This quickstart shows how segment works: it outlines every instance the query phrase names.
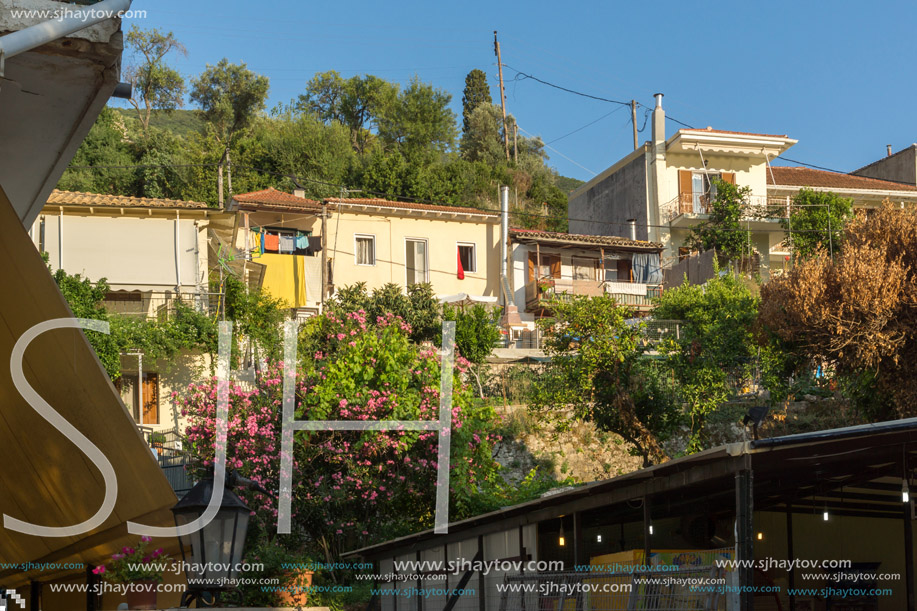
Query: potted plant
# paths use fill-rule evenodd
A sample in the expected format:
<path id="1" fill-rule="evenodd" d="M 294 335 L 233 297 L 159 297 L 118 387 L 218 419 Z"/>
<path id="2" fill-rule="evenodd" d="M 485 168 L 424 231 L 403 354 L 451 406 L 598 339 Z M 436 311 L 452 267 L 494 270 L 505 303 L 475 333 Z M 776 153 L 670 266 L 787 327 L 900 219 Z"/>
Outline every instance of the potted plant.
<path id="1" fill-rule="evenodd" d="M 540 279 L 537 284 L 539 290 L 539 294 L 548 297 L 552 297 L 554 293 L 555 284 L 553 279 Z"/>
<path id="2" fill-rule="evenodd" d="M 140 543 L 135 547 L 123 547 L 120 553 L 113 554 L 109 566 L 99 565 L 92 571 L 110 583 L 131 584 L 126 589 L 127 604 L 130 609 L 148 610 L 157 608 L 156 602 L 157 598 L 156 584 L 161 583 L 168 556 L 164 554 L 162 548 L 148 550 L 152 539 L 148 537 L 142 537 Z"/>
<path id="3" fill-rule="evenodd" d="M 165 435 L 160 432 L 151 432 L 149 438 L 150 444 L 152 448 L 156 450 L 157 454 L 160 456 L 162 455 L 163 449 L 166 439 Z"/>
<path id="4" fill-rule="evenodd" d="M 273 581 L 278 585 L 274 592 L 266 592 L 262 586 L 250 587 L 242 586 L 244 604 L 251 606 L 273 606 L 297 608 L 306 605 L 314 571 L 309 567 L 312 563 L 301 553 L 296 553 L 287 549 L 276 540 L 270 541 L 265 539 L 257 541 L 246 555 L 248 563 L 259 568 L 243 575 L 252 583 L 263 583 Z"/>

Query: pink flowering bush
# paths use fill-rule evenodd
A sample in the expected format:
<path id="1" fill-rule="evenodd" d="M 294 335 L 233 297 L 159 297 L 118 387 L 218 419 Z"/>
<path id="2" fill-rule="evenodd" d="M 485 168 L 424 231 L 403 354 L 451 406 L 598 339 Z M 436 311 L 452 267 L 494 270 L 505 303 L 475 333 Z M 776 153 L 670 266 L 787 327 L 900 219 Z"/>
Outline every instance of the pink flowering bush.
<path id="1" fill-rule="evenodd" d="M 436 492 L 438 431 L 299 431 L 294 436 L 293 511 L 294 533 L 329 557 L 348 547 L 432 526 Z M 301 420 L 429 420 L 433 426 L 439 417 L 440 362 L 437 352 L 414 345 L 409 339 L 410 327 L 400 318 L 389 315 L 370 322 L 361 311 L 339 315 L 329 312 L 311 332 L 309 354 L 300 354 L 302 366 L 296 377 L 296 419 Z M 267 490 L 279 491 L 279 478 L 282 399 L 282 368 L 277 363 L 258 379 L 253 390 L 231 385 L 228 466 L 261 483 Z M 492 456 L 496 418 L 492 408 L 475 406 L 470 392 L 459 374 L 469 366 L 461 357 L 456 362 L 449 427 L 451 431 L 450 490 L 450 518 L 463 518 L 480 505 L 479 496 L 490 494 L 499 486 L 498 468 Z M 187 394 L 177 398 L 190 422 L 186 434 L 197 462 L 204 468 L 212 464 L 216 391 L 215 382 L 190 386 Z M 263 495 L 242 492 L 267 533 L 276 532 L 276 503 Z M 316 349 L 314 329 L 319 327 L 324 334 Z"/>
<path id="2" fill-rule="evenodd" d="M 169 557 L 163 553 L 163 548 L 149 549 L 152 539 L 148 537 L 142 537 L 140 543 L 135 547 L 125 547 L 118 553 L 112 555 L 112 561 L 108 566 L 100 565 L 93 569 L 93 573 L 112 583 L 128 583 L 140 581 L 150 581 L 161 582 L 163 573 L 169 563 Z"/>

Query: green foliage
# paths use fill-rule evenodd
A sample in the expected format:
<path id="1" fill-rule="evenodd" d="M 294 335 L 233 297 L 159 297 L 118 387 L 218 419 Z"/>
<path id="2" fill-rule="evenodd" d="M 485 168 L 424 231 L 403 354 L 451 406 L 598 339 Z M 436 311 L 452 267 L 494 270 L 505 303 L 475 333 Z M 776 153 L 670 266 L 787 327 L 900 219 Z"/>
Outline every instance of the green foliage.
<path id="1" fill-rule="evenodd" d="M 251 125 L 259 111 L 264 109 L 269 87 L 268 78 L 248 70 L 245 64 L 231 64 L 224 58 L 215 66 L 208 65 L 202 74 L 192 80 L 192 87 L 190 99 L 201 107 L 203 117 L 213 128 L 217 141 L 228 148 L 235 136 Z"/>
<path id="2" fill-rule="evenodd" d="M 545 352 L 553 358 L 536 385 L 535 411 L 562 421 L 575 418 L 592 420 L 600 429 L 619 434 L 633 445 L 646 464 L 665 457 L 661 444 L 670 437 L 679 423 L 679 409 L 677 403 L 670 399 L 670 388 L 662 372 L 655 366 L 644 362 L 641 326 L 627 323 L 631 311 L 605 296 L 588 298 L 578 297 L 567 303 L 554 303 L 554 319 L 541 323 L 545 333 Z"/>
<path id="3" fill-rule="evenodd" d="M 58 270 L 52 275 L 75 317 L 111 322 L 111 317 L 102 304 L 110 288 L 104 279 L 95 284 L 78 274 L 70 275 L 63 270 Z M 84 333 L 106 371 L 112 379 L 120 378 L 120 343 L 116 335 L 86 330 Z"/>
<path id="4" fill-rule="evenodd" d="M 668 338 L 659 346 L 659 351 L 666 355 L 679 386 L 679 391 L 691 422 L 691 436 L 688 451 L 697 451 L 704 448 L 706 418 L 731 395 L 735 386 L 739 385 L 749 377 L 749 368 L 756 353 L 752 332 L 757 312 L 757 300 L 745 286 L 730 274 L 715 277 L 702 286 L 686 284 L 664 292 L 658 300 L 654 314 L 656 318 L 684 321 L 678 338 Z"/>
<path id="5" fill-rule="evenodd" d="M 712 202 L 709 217 L 694 228 L 686 241 L 687 246 L 701 251 L 715 249 L 717 253 L 717 257 L 722 265 L 748 253 L 748 232 L 744 230 L 740 221 L 746 215 L 751 187 L 740 187 L 717 179 L 713 181 L 716 189 L 716 196 Z"/>
<path id="6" fill-rule="evenodd" d="M 446 304 L 443 308 L 443 320 L 456 321 L 456 347 L 460 355 L 475 365 L 479 365 L 485 362 L 487 357 L 492 353 L 494 346 L 501 337 L 499 322 L 501 313 L 499 309 L 488 309 L 481 304 L 475 304 L 469 308 L 460 308 Z"/>
<path id="7" fill-rule="evenodd" d="M 472 69 L 465 78 L 465 84 L 462 101 L 463 129 L 463 136 L 471 131 L 470 117 L 475 109 L 481 105 L 491 105 L 492 103 L 490 88 L 487 82 L 487 77 L 485 72 L 479 69 Z"/>
<path id="8" fill-rule="evenodd" d="M 804 187 L 793 197 L 790 218 L 781 219 L 781 226 L 791 233 L 794 255 L 804 258 L 812 257 L 819 249 L 830 250 L 835 253 L 840 251 L 843 242 L 845 225 L 853 218 L 852 199 L 843 198 L 832 192 L 819 192 Z"/>
<path id="9" fill-rule="evenodd" d="M 227 276 L 225 280 L 225 296 L 226 318 L 234 322 L 234 337 L 245 336 L 252 339 L 261 350 L 260 358 L 275 360 L 282 357 L 282 324 L 287 316 L 288 307 L 283 300 L 273 298 L 264 291 L 251 291 L 240 281 L 233 276 Z"/>
<path id="10" fill-rule="evenodd" d="M 164 33 L 157 29 L 145 30 L 133 26 L 124 39 L 134 56 L 134 62 L 125 71 L 126 79 L 132 82 L 134 95 L 129 102 L 135 107 L 144 132 L 148 132 L 152 110 L 158 110 L 168 112 L 182 106 L 185 89 L 184 79 L 176 70 L 165 64 L 165 56 L 174 51 L 186 55 L 186 49 L 174 36 L 172 32 Z"/>

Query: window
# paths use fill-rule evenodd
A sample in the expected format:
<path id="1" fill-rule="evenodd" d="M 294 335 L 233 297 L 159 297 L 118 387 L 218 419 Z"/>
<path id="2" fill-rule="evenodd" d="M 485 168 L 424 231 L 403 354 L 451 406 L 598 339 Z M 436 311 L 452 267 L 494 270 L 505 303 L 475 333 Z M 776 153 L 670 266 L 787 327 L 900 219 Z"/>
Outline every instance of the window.
<path id="1" fill-rule="evenodd" d="M 573 271 L 573 280 L 596 280 L 596 271 L 598 268 L 598 260 L 590 258 L 578 257 L 572 257 Z"/>
<path id="2" fill-rule="evenodd" d="M 427 240 L 410 239 L 406 239 L 406 251 L 405 255 L 406 269 L 406 282 L 408 286 L 415 284 L 423 283 L 428 281 L 428 267 L 427 244 Z"/>
<path id="3" fill-rule="evenodd" d="M 141 413 L 140 407 L 141 399 L 141 387 L 138 383 L 138 373 L 125 373 L 116 381 L 115 386 L 120 392 L 123 402 L 137 423 L 142 425 L 159 424 L 159 391 L 158 374 L 151 372 L 143 372 L 142 399 L 143 408 Z"/>
<path id="4" fill-rule="evenodd" d="M 715 181 L 719 180 L 732 184 L 736 184 L 735 173 L 728 172 L 680 170 L 679 175 L 679 213 L 687 213 L 704 214 L 709 212 L 710 202 L 716 198 L 717 193 Z"/>
<path id="5" fill-rule="evenodd" d="M 462 269 L 466 273 L 477 273 L 476 262 L 476 253 L 475 244 L 465 243 L 458 243 L 458 256 Z"/>
<path id="6" fill-rule="evenodd" d="M 357 265 L 376 266 L 375 243 L 375 236 L 369 235 L 361 235 L 355 234 L 355 261 Z"/>

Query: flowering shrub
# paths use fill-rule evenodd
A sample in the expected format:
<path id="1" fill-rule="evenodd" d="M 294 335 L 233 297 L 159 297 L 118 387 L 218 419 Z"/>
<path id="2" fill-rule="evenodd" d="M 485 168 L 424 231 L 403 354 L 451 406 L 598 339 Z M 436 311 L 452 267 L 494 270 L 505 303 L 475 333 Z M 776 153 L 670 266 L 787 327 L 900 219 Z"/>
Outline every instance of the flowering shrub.
<path id="1" fill-rule="evenodd" d="M 433 525 L 439 432 L 395 430 L 391 431 L 300 431 L 294 437 L 293 524 L 305 538 L 332 557 L 339 548 Z M 324 349 L 301 359 L 305 364 L 296 377 L 296 416 L 298 420 L 429 420 L 433 426 L 439 415 L 440 362 L 434 350 L 420 348 L 409 340 L 410 327 L 401 319 L 391 315 L 378 317 L 374 324 L 368 324 L 363 311 L 339 315 L 327 313 L 322 324 Z M 227 465 L 274 491 L 278 491 L 282 403 L 282 364 L 271 365 L 250 390 L 231 384 Z M 451 413 L 450 514 L 452 518 L 465 516 L 482 492 L 493 488 L 498 467 L 492 458 L 494 412 L 492 408 L 474 407 L 470 393 L 460 378 L 469 363 L 460 357 L 456 362 Z M 212 464 L 216 391 L 216 382 L 189 386 L 188 393 L 177 399 L 190 422 L 186 433 L 192 452 L 202 469 Z M 266 532 L 275 531 L 276 508 L 274 499 L 243 491 Z"/>
<path id="2" fill-rule="evenodd" d="M 152 540 L 150 537 L 142 537 L 137 547 L 123 547 L 121 552 L 113 555 L 111 564 L 106 569 L 106 565 L 100 565 L 93 569 L 93 573 L 112 583 L 127 583 L 141 581 L 152 581 L 161 582 L 163 572 L 169 559 L 163 552 L 162 548 L 158 548 L 152 551 L 147 550 Z"/>

